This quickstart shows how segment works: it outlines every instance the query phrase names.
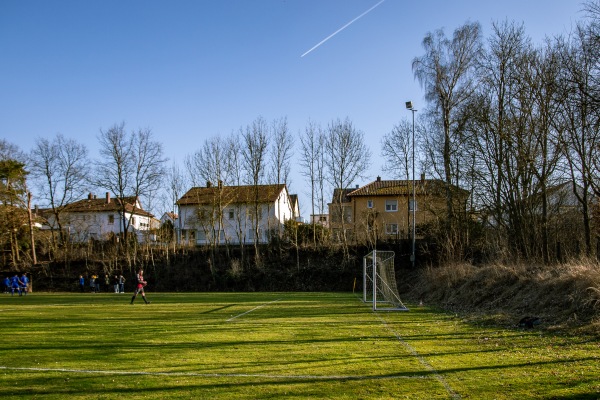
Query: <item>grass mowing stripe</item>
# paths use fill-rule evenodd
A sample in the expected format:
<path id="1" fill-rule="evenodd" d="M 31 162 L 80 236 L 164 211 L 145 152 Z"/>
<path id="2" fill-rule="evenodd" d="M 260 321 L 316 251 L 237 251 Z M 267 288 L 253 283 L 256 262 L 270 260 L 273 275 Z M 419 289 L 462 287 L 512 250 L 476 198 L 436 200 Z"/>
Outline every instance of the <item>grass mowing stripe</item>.
<path id="1" fill-rule="evenodd" d="M 263 304 L 253 308 L 253 309 L 247 311 L 230 318 L 226 320 L 226 322 L 230 322 L 238 318 L 243 316 L 256 310 L 264 307 L 268 305 L 279 301 L 283 299 L 280 298 Z"/>
<path id="2" fill-rule="evenodd" d="M 353 375 L 287 375 L 265 374 L 235 373 L 204 373 L 182 372 L 159 372 L 137 371 L 96 370 L 57 368 L 14 367 L 0 366 L 0 370 L 26 371 L 35 372 L 57 372 L 70 373 L 108 375 L 133 375 L 156 376 L 183 376 L 213 378 L 226 378 L 245 377 L 275 379 L 290 380 L 288 379 L 303 380 L 337 380 L 341 381 L 350 380 L 376 380 L 399 379 L 430 379 L 423 375 L 394 375 L 394 374 L 382 376 L 371 376 L 367 375 L 363 376 Z"/>
<path id="3" fill-rule="evenodd" d="M 37 293 L 31 296 L 15 298 L 1 296 L 0 359 L 0 387 L 19 389 L 8 393 L 13 399 L 76 400 L 126 397 L 131 400 L 159 400 L 167 398 L 207 398 L 219 400 L 327 398 L 332 400 L 409 398 L 419 400 L 463 397 L 504 399 L 529 398 L 597 399 L 600 392 L 600 340 L 589 337 L 569 337 L 538 329 L 526 330 L 475 323 L 427 306 L 413 307 L 410 313 L 375 313 L 349 293 L 152 293 L 152 305 L 129 306 L 129 300 L 118 295 L 56 294 Z M 251 309 L 251 313 L 241 317 L 241 313 Z"/>
<path id="4" fill-rule="evenodd" d="M 415 348 L 405 341 L 400 334 L 392 329 L 381 315 L 374 313 L 382 323 L 387 330 L 392 333 L 405 348 L 408 352 L 414 356 L 425 368 L 432 372 L 433 376 L 442 384 L 450 396 L 454 399 L 459 399 L 462 397 L 457 393 L 456 393 L 440 373 L 422 356 L 417 352 Z"/>

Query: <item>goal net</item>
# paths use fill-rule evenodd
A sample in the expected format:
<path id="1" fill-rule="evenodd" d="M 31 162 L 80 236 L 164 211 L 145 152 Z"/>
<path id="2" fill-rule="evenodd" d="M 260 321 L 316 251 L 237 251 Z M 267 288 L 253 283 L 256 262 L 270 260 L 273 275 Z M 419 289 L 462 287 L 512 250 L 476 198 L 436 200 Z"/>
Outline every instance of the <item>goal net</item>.
<path id="1" fill-rule="evenodd" d="M 374 311 L 408 311 L 408 309 L 402 302 L 398 293 L 395 274 L 394 259 L 395 252 L 391 251 L 380 251 L 374 250 L 363 258 L 363 301 L 366 303 L 372 303 Z"/>

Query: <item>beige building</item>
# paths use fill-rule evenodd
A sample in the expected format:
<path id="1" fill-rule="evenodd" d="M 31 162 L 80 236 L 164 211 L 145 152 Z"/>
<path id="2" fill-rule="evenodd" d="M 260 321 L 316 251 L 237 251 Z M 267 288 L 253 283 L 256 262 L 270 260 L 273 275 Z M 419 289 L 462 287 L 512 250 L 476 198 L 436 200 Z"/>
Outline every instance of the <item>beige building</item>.
<path id="1" fill-rule="evenodd" d="M 340 237 L 344 232 L 347 239 L 354 239 L 358 242 L 400 239 L 407 239 L 412 237 L 413 208 L 413 180 L 382 180 L 379 176 L 376 180 L 364 186 L 353 189 L 335 190 L 333 201 L 329 204 L 330 216 L 330 225 L 334 237 Z M 415 198 L 416 238 L 421 237 L 420 228 L 423 224 L 435 221 L 444 217 L 447 209 L 447 195 L 445 182 L 438 180 L 427 180 L 423 178 L 415 182 Z M 461 209 L 464 209 L 464 202 L 469 193 L 454 186 L 450 188 L 457 194 L 457 206 L 462 203 Z"/>

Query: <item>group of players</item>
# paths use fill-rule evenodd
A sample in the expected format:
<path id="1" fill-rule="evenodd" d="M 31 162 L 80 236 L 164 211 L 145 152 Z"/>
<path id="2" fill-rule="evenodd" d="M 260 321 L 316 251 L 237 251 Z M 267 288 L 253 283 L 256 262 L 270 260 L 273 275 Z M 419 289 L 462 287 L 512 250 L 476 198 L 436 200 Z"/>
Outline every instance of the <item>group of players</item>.
<path id="1" fill-rule="evenodd" d="M 29 288 L 29 279 L 24 272 L 20 278 L 16 273 L 12 278 L 8 277 L 5 277 L 4 282 L 4 293 L 9 293 L 12 295 L 14 295 L 16 291 L 20 296 L 28 294 Z"/>
<path id="2" fill-rule="evenodd" d="M 20 278 L 16 273 L 13 278 L 6 277 L 4 280 L 4 293 L 11 293 L 13 296 L 16 290 L 20 296 L 26 295 L 29 290 L 29 279 L 24 272 Z M 144 288 L 147 284 L 147 283 L 143 275 L 143 271 L 141 268 L 136 275 L 137 282 L 135 290 L 131 300 L 130 304 L 133 304 L 138 294 L 142 294 L 141 295 L 143 299 L 146 304 L 150 304 L 150 301 L 147 300 L 145 295 Z"/>

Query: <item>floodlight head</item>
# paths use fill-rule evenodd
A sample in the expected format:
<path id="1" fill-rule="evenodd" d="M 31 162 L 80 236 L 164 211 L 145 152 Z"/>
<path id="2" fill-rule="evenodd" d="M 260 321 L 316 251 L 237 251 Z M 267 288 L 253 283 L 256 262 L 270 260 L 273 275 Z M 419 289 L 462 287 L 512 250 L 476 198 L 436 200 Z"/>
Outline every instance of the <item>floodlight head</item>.
<path id="1" fill-rule="evenodd" d="M 414 109 L 413 108 L 412 102 L 410 101 L 408 101 L 404 104 L 406 104 L 406 108 L 410 110 Z"/>

